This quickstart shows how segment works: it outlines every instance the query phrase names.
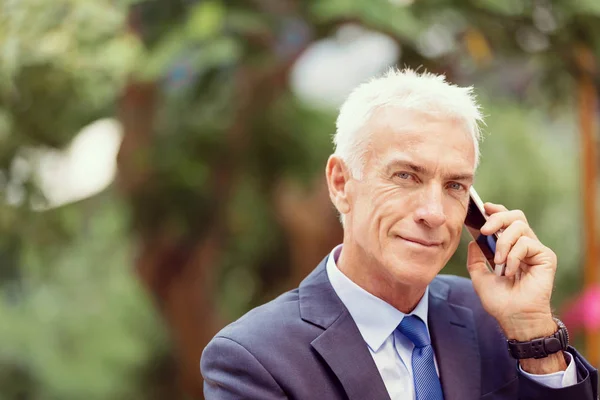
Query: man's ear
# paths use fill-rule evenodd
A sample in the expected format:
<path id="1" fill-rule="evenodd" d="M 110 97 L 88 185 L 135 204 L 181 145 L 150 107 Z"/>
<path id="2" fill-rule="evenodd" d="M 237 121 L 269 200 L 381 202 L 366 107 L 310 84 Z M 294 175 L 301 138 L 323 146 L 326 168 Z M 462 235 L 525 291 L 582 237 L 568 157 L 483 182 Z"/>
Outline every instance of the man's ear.
<path id="1" fill-rule="evenodd" d="M 328 160 L 326 167 L 326 176 L 330 198 L 337 210 L 342 214 L 346 214 L 351 210 L 350 193 L 350 185 L 348 185 L 350 178 L 350 172 L 343 160 L 335 155 L 331 155 Z"/>

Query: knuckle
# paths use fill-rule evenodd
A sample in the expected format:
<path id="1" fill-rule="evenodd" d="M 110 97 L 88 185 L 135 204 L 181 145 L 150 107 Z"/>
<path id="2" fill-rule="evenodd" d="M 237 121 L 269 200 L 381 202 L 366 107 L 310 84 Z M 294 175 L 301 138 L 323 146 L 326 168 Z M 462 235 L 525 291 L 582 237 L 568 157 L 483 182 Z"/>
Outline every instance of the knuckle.
<path id="1" fill-rule="evenodd" d="M 545 249 L 549 254 L 549 256 L 555 267 L 557 266 L 558 258 L 555 252 L 551 250 L 552 249 L 546 247 Z"/>
<path id="2" fill-rule="evenodd" d="M 527 220 L 527 219 L 524 212 L 522 210 L 518 209 L 517 208 L 514 212 L 518 219 L 524 222 L 528 221 Z"/>
<path id="3" fill-rule="evenodd" d="M 530 238 L 526 236 L 520 236 L 517 240 L 516 244 L 520 246 L 527 246 L 530 242 Z"/>
<path id="4" fill-rule="evenodd" d="M 522 231 L 528 228 L 528 226 L 526 222 L 520 219 L 518 219 L 512 223 Z"/>

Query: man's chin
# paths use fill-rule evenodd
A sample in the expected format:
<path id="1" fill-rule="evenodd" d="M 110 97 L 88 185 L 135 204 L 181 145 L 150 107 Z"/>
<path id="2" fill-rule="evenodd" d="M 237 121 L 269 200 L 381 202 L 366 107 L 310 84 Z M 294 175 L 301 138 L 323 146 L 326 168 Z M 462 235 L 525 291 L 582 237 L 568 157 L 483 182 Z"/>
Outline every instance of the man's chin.
<path id="1" fill-rule="evenodd" d="M 388 270 L 392 272 L 393 278 L 399 283 L 410 286 L 413 285 L 428 285 L 437 275 L 441 269 L 436 267 L 437 262 L 424 262 L 413 260 L 410 262 L 403 262 L 400 260 L 393 260 L 389 265 Z"/>

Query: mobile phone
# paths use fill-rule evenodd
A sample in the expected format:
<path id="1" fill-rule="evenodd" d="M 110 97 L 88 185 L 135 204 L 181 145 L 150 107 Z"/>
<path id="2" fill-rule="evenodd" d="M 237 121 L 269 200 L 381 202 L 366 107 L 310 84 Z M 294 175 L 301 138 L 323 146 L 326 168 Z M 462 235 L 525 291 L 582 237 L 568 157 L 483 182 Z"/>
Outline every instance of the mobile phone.
<path id="1" fill-rule="evenodd" d="M 505 264 L 495 265 L 494 260 L 496 245 L 499 236 L 495 233 L 491 235 L 485 235 L 481 234 L 480 230 L 487 220 L 488 216 L 485 212 L 483 202 L 473 187 L 471 187 L 469 193 L 469 204 L 467 214 L 465 220 L 465 225 L 468 231 L 475 241 L 483 253 L 487 260 L 488 264 L 488 268 L 498 276 L 505 276 Z"/>

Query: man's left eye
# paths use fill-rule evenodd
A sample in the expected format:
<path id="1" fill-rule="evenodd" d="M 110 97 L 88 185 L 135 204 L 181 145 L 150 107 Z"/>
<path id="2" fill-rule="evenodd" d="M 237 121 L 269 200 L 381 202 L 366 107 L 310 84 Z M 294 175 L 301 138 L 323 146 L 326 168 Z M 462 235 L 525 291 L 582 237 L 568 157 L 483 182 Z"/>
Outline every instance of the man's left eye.
<path id="1" fill-rule="evenodd" d="M 464 185 L 461 184 L 456 182 L 452 182 L 448 185 L 450 189 L 455 190 L 463 190 L 464 186 Z"/>

